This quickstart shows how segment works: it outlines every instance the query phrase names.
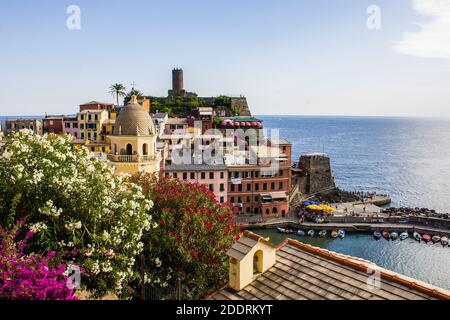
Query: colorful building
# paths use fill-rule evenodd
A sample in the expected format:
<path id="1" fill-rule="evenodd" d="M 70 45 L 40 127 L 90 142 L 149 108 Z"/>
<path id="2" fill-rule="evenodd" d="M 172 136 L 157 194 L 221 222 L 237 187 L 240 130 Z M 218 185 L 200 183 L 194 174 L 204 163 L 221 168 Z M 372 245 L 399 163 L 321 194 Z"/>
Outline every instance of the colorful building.
<path id="1" fill-rule="evenodd" d="M 164 167 L 164 173 L 165 177 L 177 179 L 189 182 L 194 184 L 197 183 L 202 185 L 215 194 L 217 200 L 221 203 L 226 203 L 228 200 L 227 192 L 228 182 L 228 176 L 227 167 L 224 165 L 171 165 Z"/>
<path id="2" fill-rule="evenodd" d="M 44 119 L 43 120 L 43 134 L 47 133 L 60 134 L 64 132 L 64 115 L 46 115 Z"/>
<path id="3" fill-rule="evenodd" d="M 14 120 L 6 120 L 6 130 L 7 134 L 11 134 L 12 132 L 24 129 L 28 129 L 32 131 L 36 134 L 38 135 L 42 135 L 43 133 L 43 126 L 41 121 L 36 119 L 18 119 Z"/>
<path id="4" fill-rule="evenodd" d="M 99 110 L 85 109 L 77 114 L 78 123 L 80 132 L 80 140 L 88 140 L 98 142 L 102 142 L 102 137 L 103 123 L 109 119 L 109 115 L 108 111 L 104 110 Z"/>
<path id="5" fill-rule="evenodd" d="M 64 117 L 63 124 L 64 126 L 63 131 L 64 133 L 72 135 L 75 139 L 79 139 L 80 137 L 80 132 L 79 128 L 78 119 L 77 117 Z"/>

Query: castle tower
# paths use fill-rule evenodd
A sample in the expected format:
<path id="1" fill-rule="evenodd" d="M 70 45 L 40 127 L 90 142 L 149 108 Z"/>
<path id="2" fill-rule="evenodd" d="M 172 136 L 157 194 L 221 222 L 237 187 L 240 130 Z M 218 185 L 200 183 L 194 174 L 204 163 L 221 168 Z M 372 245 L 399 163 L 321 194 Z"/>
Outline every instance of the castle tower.
<path id="1" fill-rule="evenodd" d="M 182 97 L 186 96 L 186 92 L 184 89 L 184 84 L 183 69 L 176 68 L 172 70 L 172 88 L 169 92 L 169 97 Z"/>

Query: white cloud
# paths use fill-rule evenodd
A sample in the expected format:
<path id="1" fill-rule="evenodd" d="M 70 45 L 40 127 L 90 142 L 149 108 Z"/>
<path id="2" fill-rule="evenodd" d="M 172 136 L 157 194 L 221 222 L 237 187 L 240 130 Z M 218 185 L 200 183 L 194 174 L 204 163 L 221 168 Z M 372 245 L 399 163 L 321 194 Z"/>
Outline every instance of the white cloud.
<path id="1" fill-rule="evenodd" d="M 428 22 L 418 24 L 420 30 L 416 32 L 409 32 L 405 34 L 402 40 L 395 44 L 394 49 L 401 53 L 414 56 L 428 58 L 441 58 L 450 59 L 450 0 L 412 0 L 413 9 L 420 14 L 431 18 Z"/>

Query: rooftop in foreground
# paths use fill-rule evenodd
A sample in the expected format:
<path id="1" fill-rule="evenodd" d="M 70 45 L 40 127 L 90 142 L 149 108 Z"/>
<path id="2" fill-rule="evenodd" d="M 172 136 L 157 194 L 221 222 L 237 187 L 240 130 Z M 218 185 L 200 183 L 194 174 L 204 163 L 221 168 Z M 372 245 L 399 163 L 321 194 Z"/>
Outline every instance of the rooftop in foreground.
<path id="1" fill-rule="evenodd" d="M 304 244 L 296 240 L 288 239 L 277 247 L 271 247 L 267 240 L 246 230 L 243 236 L 233 247 L 229 252 L 231 268 L 229 285 L 211 295 L 209 299 L 220 300 L 419 300 L 450 299 L 450 292 L 387 270 L 379 267 L 365 260 L 336 253 L 323 249 Z M 236 282 L 241 282 L 245 275 L 245 263 L 261 260 L 261 264 L 267 264 L 266 260 L 270 260 L 270 250 L 274 250 L 274 257 L 273 264 L 267 266 L 267 270 L 255 275 L 238 290 L 232 289 L 240 286 Z"/>

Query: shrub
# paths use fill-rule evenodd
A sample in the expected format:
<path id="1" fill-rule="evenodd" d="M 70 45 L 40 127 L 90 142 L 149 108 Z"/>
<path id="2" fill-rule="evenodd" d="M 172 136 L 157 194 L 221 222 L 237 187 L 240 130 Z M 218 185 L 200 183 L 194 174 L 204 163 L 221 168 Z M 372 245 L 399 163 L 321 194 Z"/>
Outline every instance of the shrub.
<path id="1" fill-rule="evenodd" d="M 139 186 L 124 181 L 124 177 L 114 175 L 106 162 L 91 156 L 86 148 L 74 148 L 70 143 L 70 136 L 45 135 L 40 137 L 27 130 L 22 130 L 13 134 L 0 158 L 0 224 L 9 226 L 18 219 L 24 219 L 27 225 L 35 234 L 30 244 L 37 253 L 49 250 L 61 251 L 73 251 L 75 255 L 75 263 L 84 270 L 81 283 L 83 288 L 89 290 L 96 298 L 112 291 L 122 297 L 132 293 L 122 290 L 127 287 L 127 283 L 141 277 L 135 270 L 135 258 L 143 249 L 141 238 L 144 230 L 149 231 L 155 224 L 148 213 L 152 206 L 151 202 L 146 200 Z"/>
<path id="2" fill-rule="evenodd" d="M 0 226 L 0 300 L 73 300 L 77 298 L 73 296 L 73 290 L 69 289 L 67 285 L 67 276 L 64 275 L 67 269 L 66 265 L 59 263 L 57 257 L 56 252 L 52 251 L 44 255 L 35 254 L 25 255 L 24 251 L 27 245 L 27 241 L 33 236 L 33 232 L 28 232 L 23 240 L 16 241 L 22 228 L 23 224 L 18 222 L 10 231 L 6 231 L 4 227 Z"/>
<path id="3" fill-rule="evenodd" d="M 164 178 L 159 180 L 147 174 L 139 174 L 132 177 L 131 181 L 142 186 L 145 194 L 154 201 L 154 205 L 150 212 L 160 226 L 145 238 L 145 254 L 154 258 L 164 257 L 164 261 L 158 268 L 164 270 L 162 274 L 172 273 L 172 280 L 180 279 L 183 284 L 188 286 L 197 299 L 216 286 L 223 283 L 228 273 L 228 259 L 226 252 L 233 244 L 239 233 L 239 228 L 233 221 L 233 214 L 229 205 L 219 203 L 212 192 L 201 186 Z"/>

